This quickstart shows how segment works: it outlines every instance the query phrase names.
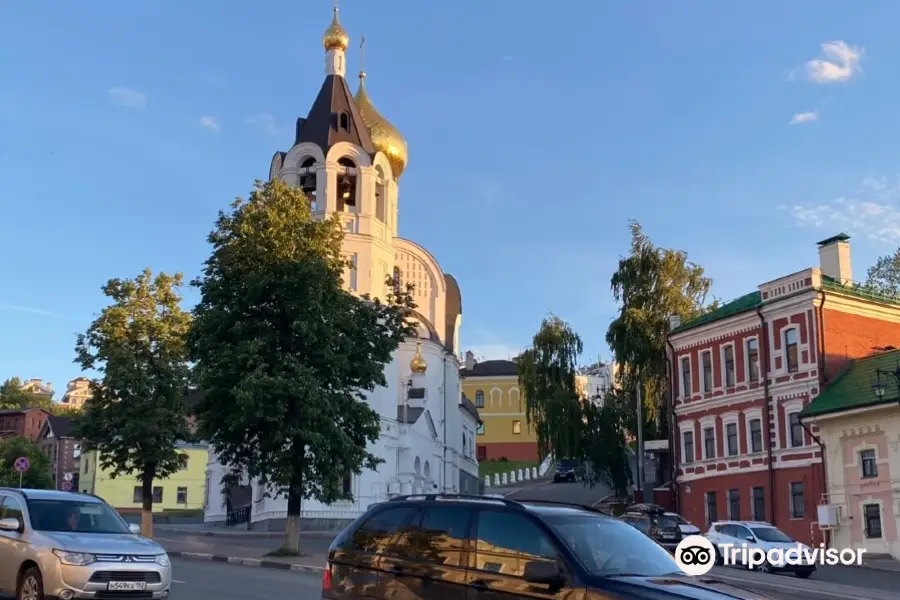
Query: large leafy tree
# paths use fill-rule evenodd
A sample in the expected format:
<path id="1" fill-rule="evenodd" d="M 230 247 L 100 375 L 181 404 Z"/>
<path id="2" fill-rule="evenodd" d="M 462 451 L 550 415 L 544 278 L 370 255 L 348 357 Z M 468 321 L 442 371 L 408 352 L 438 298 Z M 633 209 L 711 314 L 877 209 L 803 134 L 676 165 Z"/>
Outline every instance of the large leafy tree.
<path id="1" fill-rule="evenodd" d="M 47 395 L 33 393 L 23 389 L 21 379 L 17 377 L 13 377 L 4 381 L 0 388 L 0 409 L 44 408 L 45 409 L 50 409 L 52 404 L 52 397 Z"/>
<path id="2" fill-rule="evenodd" d="M 187 455 L 177 449 L 177 443 L 191 437 L 183 403 L 189 386 L 190 370 L 187 360 L 186 337 L 190 327 L 190 314 L 181 309 L 182 275 L 153 274 L 147 269 L 134 279 L 111 279 L 102 289 L 111 302 L 76 341 L 76 362 L 85 370 L 96 370 L 102 377 L 91 382 L 92 396 L 85 402 L 83 413 L 74 419 L 74 435 L 81 439 L 83 451 L 97 451 L 102 467 L 110 470 L 111 478 L 123 475 L 137 477 L 142 488 L 142 534 L 152 537 L 152 491 L 154 479 L 167 477 L 186 467 Z"/>
<path id="3" fill-rule="evenodd" d="M 34 489 L 50 489 L 54 487 L 51 471 L 51 466 L 49 458 L 39 445 L 22 436 L 15 436 L 0 440 L 0 487 L 18 487 L 20 483 L 20 474 L 14 469 L 15 461 L 22 456 L 29 460 L 29 469 L 21 475 L 22 487 Z"/>
<path id="4" fill-rule="evenodd" d="M 558 458 L 573 457 L 579 452 L 582 426 L 582 398 L 576 383 L 577 360 L 583 349 L 582 340 L 564 320 L 552 315 L 542 321 L 540 329 L 533 338 L 532 345 L 517 358 L 519 385 L 524 394 L 527 421 L 535 429 L 538 439 L 539 452 L 542 458 L 552 452 Z"/>
<path id="5" fill-rule="evenodd" d="M 900 248 L 893 253 L 893 254 L 882 256 L 867 270 L 867 278 L 864 285 L 869 290 L 892 297 L 896 297 L 900 296 Z"/>
<path id="6" fill-rule="evenodd" d="M 613 397 L 616 392 L 609 392 L 602 402 L 585 402 L 584 409 L 582 444 L 580 458 L 589 466 L 587 481 L 592 484 L 603 483 L 620 498 L 626 497 L 628 487 L 632 482 L 632 474 L 626 445 L 624 415 Z"/>
<path id="7" fill-rule="evenodd" d="M 691 262 L 684 251 L 655 246 L 636 221 L 631 221 L 630 228 L 632 240 L 629 254 L 621 258 L 611 280 L 613 294 L 620 307 L 619 316 L 609 325 L 607 339 L 618 365 L 617 384 L 630 401 L 624 404 L 630 408 L 625 417 L 628 428 L 634 433 L 636 426 L 635 409 L 638 383 L 641 387 L 647 437 L 667 437 L 667 360 L 666 343 L 670 329 L 670 317 L 677 316 L 685 321 L 708 309 L 705 305 L 712 283 L 705 275 L 702 267 Z"/>
<path id="8" fill-rule="evenodd" d="M 341 255 L 343 235 L 338 218 L 314 220 L 304 194 L 278 180 L 256 184 L 248 201 L 236 200 L 230 212 L 220 214 L 209 239 L 213 249 L 200 278 L 194 282 L 201 292 L 189 340 L 198 383 L 203 395 L 196 409 L 201 435 L 213 445 L 223 464 L 229 465 L 232 474 L 222 483 L 225 487 L 243 472 L 266 486 L 267 494 L 287 497 L 288 522 L 281 554 L 299 553 L 299 522 L 303 500 L 313 498 L 329 503 L 344 497 L 343 478 L 377 467 L 383 460 L 366 449 L 380 435 L 379 415 L 365 402 L 367 392 L 387 384 L 383 370 L 401 341 L 415 332 L 407 314 L 414 307 L 408 290 L 397 285 L 386 303 L 343 290 L 342 276 L 349 263 Z"/>

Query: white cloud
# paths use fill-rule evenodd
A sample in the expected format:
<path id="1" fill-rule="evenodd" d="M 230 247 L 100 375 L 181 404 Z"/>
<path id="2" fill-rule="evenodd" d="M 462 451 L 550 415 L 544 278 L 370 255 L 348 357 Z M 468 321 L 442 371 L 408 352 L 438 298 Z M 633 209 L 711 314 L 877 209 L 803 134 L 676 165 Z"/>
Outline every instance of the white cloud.
<path id="1" fill-rule="evenodd" d="M 247 123 L 258 127 L 267 134 L 276 136 L 281 134 L 281 130 L 278 126 L 273 116 L 267 113 L 263 113 L 256 115 L 247 118 Z"/>
<path id="2" fill-rule="evenodd" d="M 61 316 L 55 312 L 37 308 L 19 305 L 0 303 L 0 311 L 8 311 L 25 313 L 43 316 L 56 317 Z"/>
<path id="3" fill-rule="evenodd" d="M 145 94 L 129 88 L 119 87 L 114 87 L 108 90 L 108 95 L 111 101 L 120 106 L 142 110 L 146 108 L 147 99 Z"/>
<path id="4" fill-rule="evenodd" d="M 221 125 L 214 116 L 205 116 L 200 118 L 200 125 L 206 129 L 211 132 L 216 133 L 221 130 Z"/>
<path id="5" fill-rule="evenodd" d="M 839 231 L 862 236 L 881 242 L 896 244 L 900 243 L 900 182 L 891 182 L 884 178 L 869 178 L 864 181 L 860 190 L 851 196 L 841 197 L 830 202 L 815 204 L 810 203 L 778 207 L 785 211 L 800 226 L 826 230 L 832 234 Z"/>
<path id="6" fill-rule="evenodd" d="M 854 75 L 860 71 L 860 63 L 865 49 L 849 45 L 843 41 L 833 41 L 820 44 L 824 58 L 813 59 L 805 63 L 809 80 L 819 84 L 839 83 L 849 81 Z"/>
<path id="7" fill-rule="evenodd" d="M 817 111 L 812 111 L 810 112 L 796 113 L 793 117 L 790 122 L 791 125 L 808 123 L 818 121 L 819 116 Z"/>

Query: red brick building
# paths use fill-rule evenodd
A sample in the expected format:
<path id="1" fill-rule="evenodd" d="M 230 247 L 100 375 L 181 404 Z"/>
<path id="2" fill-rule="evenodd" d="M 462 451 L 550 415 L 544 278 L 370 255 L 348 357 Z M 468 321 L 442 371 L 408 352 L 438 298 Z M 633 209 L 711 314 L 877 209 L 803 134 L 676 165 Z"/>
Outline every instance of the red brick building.
<path id="1" fill-rule="evenodd" d="M 852 283 L 849 237 L 844 234 L 819 242 L 820 265 L 759 285 L 757 290 L 694 320 L 675 326 L 669 337 L 674 413 L 673 445 L 676 456 L 675 490 L 680 514 L 701 527 L 716 519 L 766 520 L 800 541 L 812 542 L 818 508 L 825 492 L 822 453 L 815 425 L 807 430 L 799 419 L 799 412 L 855 358 L 870 355 L 875 347 L 900 346 L 900 301 L 862 290 Z"/>
<path id="2" fill-rule="evenodd" d="M 26 408 L 17 410 L 0 410 L 0 438 L 16 436 L 24 436 L 33 441 L 37 441 L 44 423 L 50 415 L 49 411 L 39 408 Z"/>

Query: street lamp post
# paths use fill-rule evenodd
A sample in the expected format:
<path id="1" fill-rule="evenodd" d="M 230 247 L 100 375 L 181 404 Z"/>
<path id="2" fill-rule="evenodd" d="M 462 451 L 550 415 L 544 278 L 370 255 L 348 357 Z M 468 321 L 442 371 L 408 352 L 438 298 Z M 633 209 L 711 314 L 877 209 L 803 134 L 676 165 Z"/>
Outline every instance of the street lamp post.
<path id="1" fill-rule="evenodd" d="M 897 395 L 898 403 L 900 403 L 900 362 L 894 370 L 881 369 L 881 368 L 875 370 L 876 380 L 872 385 L 873 392 L 878 400 L 884 400 L 887 394 L 890 380 L 893 379 L 897 387 Z"/>

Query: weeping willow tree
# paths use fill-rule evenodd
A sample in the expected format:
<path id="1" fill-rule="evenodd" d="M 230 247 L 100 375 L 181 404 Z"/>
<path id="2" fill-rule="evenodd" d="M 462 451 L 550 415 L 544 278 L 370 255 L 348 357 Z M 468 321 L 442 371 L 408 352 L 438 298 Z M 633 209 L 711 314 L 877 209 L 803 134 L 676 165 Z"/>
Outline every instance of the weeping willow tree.
<path id="1" fill-rule="evenodd" d="M 518 377 L 520 389 L 525 397 L 527 422 L 536 431 L 541 460 L 552 451 L 558 458 L 575 456 L 581 452 L 581 438 L 584 421 L 582 399 L 576 384 L 577 360 L 583 349 L 582 341 L 566 322 L 553 315 L 543 320 L 530 348 L 518 357 Z"/>
<path id="2" fill-rule="evenodd" d="M 619 316 L 608 326 L 607 339 L 619 367 L 616 382 L 627 402 L 626 424 L 631 433 L 636 431 L 636 392 L 640 381 L 644 408 L 645 434 L 648 439 L 667 437 L 667 360 L 666 343 L 669 332 L 669 317 L 678 316 L 684 322 L 707 310 L 713 309 L 718 305 L 704 306 L 713 281 L 705 276 L 703 267 L 690 262 L 685 251 L 656 247 L 644 233 L 638 221 L 631 221 L 629 225 L 632 237 L 630 253 L 618 261 L 618 268 L 611 278 L 611 289 L 620 307 Z"/>

